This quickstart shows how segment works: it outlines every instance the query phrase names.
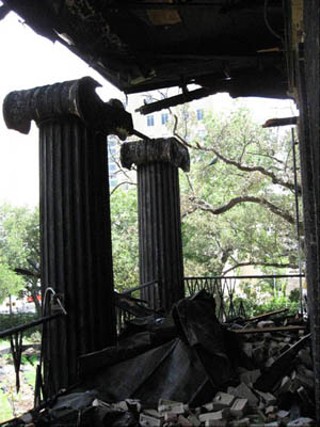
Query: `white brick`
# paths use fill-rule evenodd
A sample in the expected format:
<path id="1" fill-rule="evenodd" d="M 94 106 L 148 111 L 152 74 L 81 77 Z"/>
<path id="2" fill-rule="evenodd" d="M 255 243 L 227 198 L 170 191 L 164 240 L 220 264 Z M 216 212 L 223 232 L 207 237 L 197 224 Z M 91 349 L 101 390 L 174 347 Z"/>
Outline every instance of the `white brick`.
<path id="1" fill-rule="evenodd" d="M 219 410 L 231 406 L 235 399 L 235 396 L 231 394 L 222 392 L 218 392 L 215 396 L 213 400 L 213 409 L 215 410 Z"/>
<path id="2" fill-rule="evenodd" d="M 169 412 L 177 414 L 183 414 L 188 410 L 188 406 L 183 404 L 184 403 L 163 399 L 159 399 L 158 408 L 159 413 Z"/>
<path id="3" fill-rule="evenodd" d="M 191 413 L 188 417 L 188 419 L 192 424 L 195 427 L 199 427 L 201 423 L 197 416 L 192 414 Z"/>
<path id="4" fill-rule="evenodd" d="M 139 419 L 139 423 L 141 427 L 161 427 L 162 423 L 162 420 L 157 418 L 152 417 L 148 415 L 141 413 Z"/>
<path id="5" fill-rule="evenodd" d="M 242 398 L 237 398 L 231 407 L 230 410 L 231 415 L 236 416 L 234 417 L 239 417 L 243 416 L 246 409 L 248 405 L 248 399 Z"/>
<path id="6" fill-rule="evenodd" d="M 205 423 L 205 427 L 226 427 L 227 425 L 227 420 L 207 420 Z"/>
<path id="7" fill-rule="evenodd" d="M 192 421 L 186 418 L 182 415 L 179 415 L 178 418 L 178 424 L 182 427 L 192 427 L 195 425 L 191 422 Z M 200 421 L 199 424 L 197 425 L 200 425 Z"/>
<path id="8" fill-rule="evenodd" d="M 200 414 L 198 418 L 199 418 L 200 422 L 215 421 L 217 421 L 225 419 L 229 414 L 229 410 L 226 411 L 225 409 L 219 411 L 206 413 L 204 414 Z"/>
<path id="9" fill-rule="evenodd" d="M 299 418 L 289 422 L 287 425 L 287 427 L 306 427 L 310 426 L 315 425 L 314 420 L 313 420 L 310 418 L 305 417 L 301 417 Z"/>

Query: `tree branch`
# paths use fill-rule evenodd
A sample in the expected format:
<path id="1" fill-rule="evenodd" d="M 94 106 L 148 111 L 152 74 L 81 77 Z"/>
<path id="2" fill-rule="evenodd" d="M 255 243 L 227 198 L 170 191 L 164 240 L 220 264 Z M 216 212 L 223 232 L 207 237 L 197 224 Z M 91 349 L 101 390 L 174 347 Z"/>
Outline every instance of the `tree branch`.
<path id="1" fill-rule="evenodd" d="M 284 268 L 298 268 L 298 265 L 290 263 L 284 263 L 270 262 L 249 261 L 245 262 L 238 262 L 233 266 L 223 271 L 222 275 L 225 275 L 231 271 L 232 271 L 237 268 L 245 266 L 263 266 L 267 267 Z"/>
<path id="2" fill-rule="evenodd" d="M 229 159 L 225 157 L 214 148 L 212 148 L 212 150 L 218 158 L 227 164 L 232 165 L 239 169 L 240 170 L 247 172 L 259 172 L 262 174 L 271 178 L 273 184 L 277 184 L 289 189 L 289 190 L 294 191 L 295 189 L 294 183 L 289 182 L 282 179 L 276 176 L 273 172 L 268 170 L 261 166 L 249 166 L 241 164 L 241 163 L 231 159 Z M 301 193 L 301 186 L 298 186 L 298 191 L 300 195 Z"/>
<path id="3" fill-rule="evenodd" d="M 244 203 L 255 203 L 265 207 L 275 214 L 283 218 L 284 220 L 293 225 L 295 224 L 295 220 L 293 216 L 289 212 L 285 211 L 272 203 L 265 199 L 260 197 L 250 196 L 240 196 L 229 200 L 226 204 L 219 207 L 215 208 L 203 200 L 193 197 L 189 198 L 196 208 L 205 211 L 209 212 L 214 215 L 218 215 L 226 212 L 234 207 L 239 204 Z"/>
<path id="4" fill-rule="evenodd" d="M 133 186 L 137 185 L 137 184 L 131 181 L 123 181 L 121 182 L 114 187 L 110 193 L 110 196 L 112 196 L 119 187 L 126 184 L 131 185 L 135 185 Z"/>
<path id="5" fill-rule="evenodd" d="M 198 208 L 196 206 L 192 206 L 192 207 L 184 211 L 181 215 L 181 219 L 183 219 L 189 215 L 195 212 Z"/>
<path id="6" fill-rule="evenodd" d="M 197 142 L 194 144 L 189 143 L 182 137 L 177 133 L 177 124 L 178 120 L 177 116 L 174 116 L 175 120 L 175 125 L 173 130 L 174 136 L 178 138 L 185 146 L 189 148 L 208 152 L 212 152 L 221 160 L 225 163 L 234 166 L 238 169 L 245 172 L 258 172 L 267 177 L 271 178 L 273 184 L 277 184 L 284 187 L 289 189 L 291 191 L 295 191 L 294 183 L 287 181 L 285 181 L 279 177 L 278 177 L 272 172 L 261 166 L 252 166 L 244 165 L 240 162 L 227 158 L 221 154 L 218 150 L 212 147 L 208 148 L 203 146 Z M 299 184 L 297 187 L 298 190 L 298 194 L 301 194 L 301 187 Z"/>

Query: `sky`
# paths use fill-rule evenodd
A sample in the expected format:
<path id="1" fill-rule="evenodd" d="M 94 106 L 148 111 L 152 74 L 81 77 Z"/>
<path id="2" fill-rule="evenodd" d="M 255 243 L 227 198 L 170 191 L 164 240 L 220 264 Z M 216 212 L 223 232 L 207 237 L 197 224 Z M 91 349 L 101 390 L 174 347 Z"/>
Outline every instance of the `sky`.
<path id="1" fill-rule="evenodd" d="M 35 123 L 27 136 L 16 131 L 7 129 L 2 116 L 2 106 L 4 97 L 13 90 L 27 89 L 52 83 L 80 78 L 89 75 L 103 85 L 103 90 L 98 91 L 99 95 L 105 100 L 116 97 L 124 97 L 121 93 L 75 55 L 58 43 L 53 43 L 35 33 L 14 14 L 10 13 L 4 20 L 0 21 L 0 56 L 1 60 L 0 75 L 0 103 L 1 107 L 0 116 L 0 204 L 5 201 L 17 205 L 28 205 L 33 206 L 37 204 L 39 199 L 38 182 L 38 132 Z"/>
<path id="2" fill-rule="evenodd" d="M 0 56 L 1 60 L 0 75 L 0 105 L 2 106 L 4 97 L 11 91 L 31 88 L 63 81 L 76 79 L 86 76 L 91 76 L 101 84 L 103 88 L 96 90 L 103 100 L 114 98 L 124 99 L 124 95 L 76 56 L 63 46 L 58 43 L 53 43 L 35 33 L 15 14 L 9 13 L 0 23 Z M 33 122 L 31 132 L 26 136 L 13 130 L 7 129 L 0 111 L 0 203 L 7 202 L 18 206 L 23 205 L 34 206 L 38 204 L 39 197 L 38 160 L 38 130 Z M 270 117 L 284 117 L 291 114 L 295 114 L 293 104 L 286 101 L 279 101 L 253 98 L 237 101 L 232 100 L 227 94 L 210 97 L 212 103 L 227 109 L 240 102 L 252 108 L 253 114 L 261 124 Z"/>

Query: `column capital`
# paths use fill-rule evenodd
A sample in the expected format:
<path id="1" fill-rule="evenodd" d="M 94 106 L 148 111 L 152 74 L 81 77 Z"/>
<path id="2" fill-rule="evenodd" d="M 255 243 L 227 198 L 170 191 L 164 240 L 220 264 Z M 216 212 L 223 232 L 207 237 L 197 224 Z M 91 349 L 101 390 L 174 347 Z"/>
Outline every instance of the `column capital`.
<path id="1" fill-rule="evenodd" d="M 136 166 L 157 162 L 169 163 L 186 172 L 190 171 L 190 159 L 188 149 L 179 142 L 176 138 L 172 137 L 173 138 L 161 138 L 149 140 L 141 140 L 123 143 L 121 147 L 120 155 L 122 166 L 130 170 L 133 164 L 138 165 Z"/>
<path id="2" fill-rule="evenodd" d="M 101 131 L 106 134 L 114 133 L 124 140 L 131 132 L 133 128 L 132 119 L 130 114 L 126 112 L 120 101 L 116 100 L 111 100 L 108 102 L 103 102 L 96 93 L 95 89 L 101 85 L 90 77 L 85 77 L 78 80 L 69 81 L 48 85 L 27 90 L 15 91 L 8 94 L 5 99 L 3 105 L 3 113 L 5 122 L 8 128 L 16 130 L 22 133 L 29 134 L 32 119 L 39 125 L 45 121 L 55 119 L 64 118 L 67 116 L 75 116 L 82 120 L 85 124 L 93 129 Z"/>

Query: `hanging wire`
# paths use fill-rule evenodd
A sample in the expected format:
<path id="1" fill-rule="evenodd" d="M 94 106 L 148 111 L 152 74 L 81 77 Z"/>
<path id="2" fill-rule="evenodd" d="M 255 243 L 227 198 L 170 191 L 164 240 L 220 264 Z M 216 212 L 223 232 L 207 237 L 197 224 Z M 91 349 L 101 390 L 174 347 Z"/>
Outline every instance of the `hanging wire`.
<path id="1" fill-rule="evenodd" d="M 271 26 L 268 19 L 268 0 L 265 0 L 264 5 L 264 20 L 267 27 L 270 32 L 270 33 L 283 42 L 283 40 L 282 38 Z"/>
<path id="2" fill-rule="evenodd" d="M 35 387 L 34 398 L 34 407 L 40 406 L 41 401 L 41 394 L 43 399 L 46 399 L 44 386 L 43 381 L 43 360 L 44 348 L 48 334 L 48 329 L 44 323 L 42 329 L 41 339 L 40 354 L 39 365 L 37 366 Z M 42 307 L 42 315 L 45 316 L 49 314 L 50 308 L 49 304 L 50 302 L 50 296 L 54 298 L 54 300 L 59 306 L 63 314 L 67 316 L 67 312 L 64 307 L 58 295 L 53 288 L 49 286 L 45 289 Z"/>
<path id="3" fill-rule="evenodd" d="M 297 237 L 298 253 L 298 257 L 299 279 L 300 301 L 300 308 L 301 314 L 303 317 L 303 298 L 302 275 L 302 268 L 301 251 L 300 228 L 299 202 L 298 197 L 298 188 L 297 171 L 296 156 L 295 143 L 295 139 L 294 128 L 291 128 L 291 138 L 293 157 L 294 182 L 295 193 L 295 199 L 296 229 Z"/>

